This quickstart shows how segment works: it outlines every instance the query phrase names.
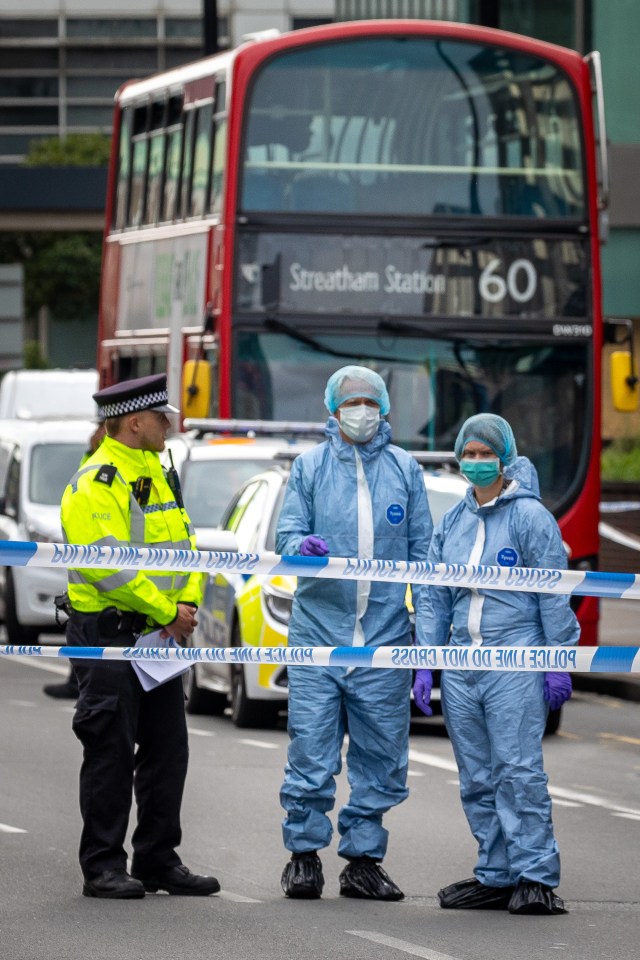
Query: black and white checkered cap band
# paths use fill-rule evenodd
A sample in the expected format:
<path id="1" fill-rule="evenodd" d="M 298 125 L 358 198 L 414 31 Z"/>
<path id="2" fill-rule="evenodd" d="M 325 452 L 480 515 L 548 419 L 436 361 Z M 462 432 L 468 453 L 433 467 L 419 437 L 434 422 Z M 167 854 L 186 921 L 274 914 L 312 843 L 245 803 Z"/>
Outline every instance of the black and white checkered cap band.
<path id="1" fill-rule="evenodd" d="M 167 391 L 158 391 L 137 397 L 111 403 L 104 404 L 99 406 L 99 412 L 105 418 L 117 417 L 145 409 L 164 405 L 168 403 L 168 395 Z"/>

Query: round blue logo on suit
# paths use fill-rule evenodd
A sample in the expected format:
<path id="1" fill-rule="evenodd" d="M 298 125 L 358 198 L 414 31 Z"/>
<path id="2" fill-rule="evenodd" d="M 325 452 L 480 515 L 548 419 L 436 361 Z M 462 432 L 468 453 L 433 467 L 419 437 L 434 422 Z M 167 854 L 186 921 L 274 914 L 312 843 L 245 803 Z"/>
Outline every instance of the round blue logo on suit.
<path id="1" fill-rule="evenodd" d="M 506 567 L 513 567 L 517 565 L 519 559 L 517 551 L 511 547 L 504 547 L 497 553 L 496 558 L 499 565 Z"/>
<path id="2" fill-rule="evenodd" d="M 393 503 L 387 507 L 386 515 L 388 522 L 393 525 L 398 525 L 405 519 L 405 511 L 401 504 Z"/>

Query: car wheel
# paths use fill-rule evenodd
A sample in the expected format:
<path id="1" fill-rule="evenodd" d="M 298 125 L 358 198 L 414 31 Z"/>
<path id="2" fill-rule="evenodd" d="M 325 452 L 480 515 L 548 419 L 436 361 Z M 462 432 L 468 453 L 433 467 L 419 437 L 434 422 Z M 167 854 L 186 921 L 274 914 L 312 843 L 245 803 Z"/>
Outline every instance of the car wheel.
<path id="1" fill-rule="evenodd" d="M 549 710 L 545 727 L 544 736 L 548 736 L 556 734 L 560 726 L 562 712 L 562 708 L 555 710 Z"/>
<path id="2" fill-rule="evenodd" d="M 36 643 L 42 628 L 20 624 L 17 614 L 15 588 L 12 573 L 8 570 L 6 576 L 5 611 L 5 625 L 9 644 L 17 645 L 31 645 Z"/>
<path id="3" fill-rule="evenodd" d="M 230 668 L 231 674 L 231 715 L 233 723 L 239 728 L 256 728 L 261 729 L 273 727 L 277 719 L 277 708 L 274 704 L 249 698 L 246 691 L 246 687 L 244 667 L 240 664 L 232 664 Z M 238 623 L 235 624 L 233 635 L 233 646 L 241 647 Z"/>
<path id="4" fill-rule="evenodd" d="M 201 688 L 198 683 L 197 668 L 194 664 L 184 676 L 184 687 L 186 699 L 186 712 L 191 715 L 207 715 L 222 716 L 227 706 L 227 696 Z"/>

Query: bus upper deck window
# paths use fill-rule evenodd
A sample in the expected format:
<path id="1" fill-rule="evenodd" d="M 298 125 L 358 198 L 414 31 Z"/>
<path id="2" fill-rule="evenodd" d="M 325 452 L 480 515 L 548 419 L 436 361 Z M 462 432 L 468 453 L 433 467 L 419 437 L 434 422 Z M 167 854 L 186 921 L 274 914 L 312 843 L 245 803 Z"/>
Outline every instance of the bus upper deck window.
<path id="1" fill-rule="evenodd" d="M 190 216 L 201 216 L 206 212 L 210 178 L 213 104 L 208 104 L 197 109 L 196 129 L 194 145 L 190 211 Z"/>
<path id="2" fill-rule="evenodd" d="M 126 225 L 129 194 L 129 182 L 131 170 L 131 140 L 132 108 L 123 108 L 120 120 L 119 151 L 116 201 L 114 209 L 113 226 L 117 229 L 121 229 Z"/>
<path id="3" fill-rule="evenodd" d="M 189 215 L 192 182 L 193 160 L 193 150 L 195 119 L 195 110 L 192 109 L 185 112 L 184 129 L 183 139 L 184 145 L 182 156 L 182 164 L 180 186 L 180 198 L 178 216 L 183 218 Z"/>
<path id="4" fill-rule="evenodd" d="M 169 99 L 167 106 L 166 127 L 166 147 L 165 170 L 163 186 L 162 207 L 160 215 L 160 220 L 165 222 L 170 221 L 177 217 L 180 179 L 183 127 L 182 96 L 174 96 Z"/>
<path id="5" fill-rule="evenodd" d="M 156 101 L 151 105 L 149 131 L 149 147 L 148 168 L 144 222 L 148 224 L 155 224 L 159 219 L 165 156 L 165 101 Z"/>
<path id="6" fill-rule="evenodd" d="M 147 126 L 147 109 L 146 105 L 135 109 L 133 122 L 132 151 L 132 165 L 130 195 L 128 223 L 131 226 L 140 226 L 144 213 L 148 151 Z"/>

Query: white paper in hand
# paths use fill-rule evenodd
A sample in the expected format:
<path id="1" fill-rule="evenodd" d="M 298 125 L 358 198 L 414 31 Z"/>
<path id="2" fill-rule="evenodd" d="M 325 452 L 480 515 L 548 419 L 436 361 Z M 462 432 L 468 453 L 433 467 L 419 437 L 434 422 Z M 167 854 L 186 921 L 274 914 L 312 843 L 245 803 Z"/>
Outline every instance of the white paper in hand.
<path id="1" fill-rule="evenodd" d="M 173 660 L 165 662 L 148 660 L 132 660 L 132 666 L 144 690 L 149 691 L 175 677 L 187 672 L 191 664 Z M 175 648 L 179 646 L 173 637 L 161 637 L 161 629 L 140 636 L 136 643 L 136 647 L 164 647 Z"/>

